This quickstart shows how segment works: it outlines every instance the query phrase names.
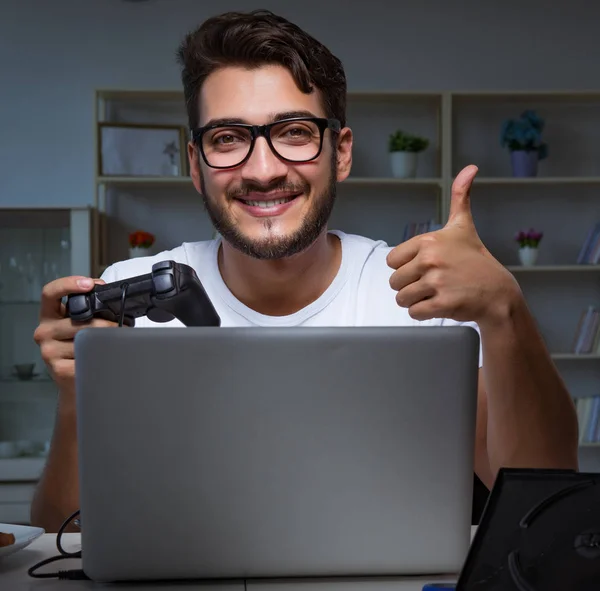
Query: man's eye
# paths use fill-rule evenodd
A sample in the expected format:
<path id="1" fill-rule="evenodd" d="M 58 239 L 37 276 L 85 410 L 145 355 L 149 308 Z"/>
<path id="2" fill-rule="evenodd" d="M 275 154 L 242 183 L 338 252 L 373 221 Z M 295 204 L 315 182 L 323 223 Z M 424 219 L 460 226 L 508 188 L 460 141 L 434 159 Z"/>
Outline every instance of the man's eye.
<path id="1" fill-rule="evenodd" d="M 228 134 L 230 135 L 222 135 L 213 140 L 214 141 L 218 143 L 223 143 L 225 144 L 234 142 L 236 138 L 232 135 Z"/>

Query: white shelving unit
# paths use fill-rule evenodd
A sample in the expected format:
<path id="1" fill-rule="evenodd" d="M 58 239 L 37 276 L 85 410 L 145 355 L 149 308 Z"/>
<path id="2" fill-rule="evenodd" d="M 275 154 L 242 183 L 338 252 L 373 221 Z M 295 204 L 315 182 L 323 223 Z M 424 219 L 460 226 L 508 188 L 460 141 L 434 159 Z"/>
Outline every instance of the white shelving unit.
<path id="1" fill-rule="evenodd" d="M 93 213 L 89 207 L 67 209 L 51 208 L 0 208 L 0 522 L 28 523 L 31 497 L 43 467 L 45 449 L 51 437 L 56 409 L 57 389 L 47 372 L 38 347 L 33 340 L 33 333 L 39 322 L 41 289 L 45 283 L 58 277 L 73 274 L 89 275 L 91 271 L 92 253 L 91 232 Z M 15 374 L 15 364 L 34 364 L 33 375 L 28 380 Z"/>
<path id="2" fill-rule="evenodd" d="M 347 120 L 354 133 L 354 157 L 351 178 L 338 186 L 338 198 L 330 226 L 395 243 L 402 240 L 405 223 L 432 220 L 443 224 L 448 214 L 453 179 L 464 166 L 475 163 L 479 168 L 471 196 L 476 227 L 488 249 L 517 277 L 557 365 L 574 397 L 600 394 L 600 354 L 574 355 L 573 342 L 580 315 L 589 304 L 600 304 L 600 265 L 576 265 L 578 253 L 591 226 L 600 219 L 600 156 L 596 147 L 600 124 L 600 92 L 348 92 Z M 141 228 L 157 235 L 157 249 L 169 248 L 187 240 L 200 240 L 212 237 L 212 228 L 203 210 L 202 202 L 187 176 L 147 178 L 103 176 L 98 168 L 96 182 L 96 203 L 101 215 L 96 270 L 126 256 L 128 231 Z M 96 122 L 174 123 L 185 127 L 187 120 L 181 91 L 98 90 L 96 98 Z M 503 120 L 517 117 L 526 109 L 534 109 L 545 121 L 544 140 L 549 144 L 549 157 L 540 163 L 538 176 L 531 178 L 513 178 L 508 151 L 500 146 L 500 131 Z M 416 179 L 392 178 L 388 150 L 388 136 L 397 129 L 428 137 L 431 146 L 421 155 Z M 544 232 L 537 266 L 524 267 L 519 264 L 514 233 L 531 227 Z M 582 446 L 583 465 L 600 469 L 600 455 L 595 444 Z"/>

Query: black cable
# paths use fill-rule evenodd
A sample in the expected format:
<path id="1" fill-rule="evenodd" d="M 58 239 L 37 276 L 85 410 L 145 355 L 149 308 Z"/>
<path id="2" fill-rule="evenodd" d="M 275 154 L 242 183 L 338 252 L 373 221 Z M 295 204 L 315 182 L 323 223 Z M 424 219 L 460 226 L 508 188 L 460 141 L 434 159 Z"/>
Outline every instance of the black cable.
<path id="1" fill-rule="evenodd" d="M 119 324 L 118 322 L 119 328 L 123 326 L 124 317 L 125 313 L 125 306 L 128 288 L 129 288 L 129 284 L 125 282 L 121 285 L 122 290 L 121 299 L 121 308 L 119 318 Z"/>
<path id="2" fill-rule="evenodd" d="M 81 558 L 82 553 L 81 550 L 73 552 L 68 552 L 62 545 L 62 536 L 65 530 L 72 521 L 79 516 L 81 511 L 77 510 L 65 520 L 57 532 L 56 543 L 59 554 L 55 556 L 42 560 L 28 569 L 28 575 L 34 578 L 57 578 L 63 580 L 78 580 L 89 579 L 85 574 L 82 569 L 60 570 L 56 572 L 44 573 L 35 573 L 38 569 L 49 564 L 60 560 L 77 558 Z"/>

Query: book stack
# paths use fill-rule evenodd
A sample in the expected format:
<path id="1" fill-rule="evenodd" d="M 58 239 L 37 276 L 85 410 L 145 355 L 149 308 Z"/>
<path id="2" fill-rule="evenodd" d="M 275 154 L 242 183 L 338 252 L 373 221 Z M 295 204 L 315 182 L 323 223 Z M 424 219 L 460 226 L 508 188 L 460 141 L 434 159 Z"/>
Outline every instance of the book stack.
<path id="1" fill-rule="evenodd" d="M 435 231 L 441 229 L 444 225 L 436 223 L 432 220 L 422 222 L 410 222 L 405 225 L 403 240 L 404 241 L 408 240 L 413 237 L 422 234 Z"/>
<path id="2" fill-rule="evenodd" d="M 586 310 L 582 312 L 578 325 L 574 341 L 573 352 L 577 354 L 600 354 L 600 310 L 597 306 L 590 305 Z"/>
<path id="3" fill-rule="evenodd" d="M 579 427 L 579 443 L 600 443 L 600 395 L 577 398 L 575 402 Z"/>
<path id="4" fill-rule="evenodd" d="M 579 253 L 577 261 L 578 264 L 600 264 L 600 222 L 597 222 L 589 231 L 585 241 Z"/>

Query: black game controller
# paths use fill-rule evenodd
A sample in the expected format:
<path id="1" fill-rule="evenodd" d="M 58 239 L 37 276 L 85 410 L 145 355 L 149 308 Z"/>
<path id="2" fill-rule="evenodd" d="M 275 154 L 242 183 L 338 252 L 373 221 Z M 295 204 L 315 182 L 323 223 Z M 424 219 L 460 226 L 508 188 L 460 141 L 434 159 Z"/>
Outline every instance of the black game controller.
<path id="1" fill-rule="evenodd" d="M 69 295 L 66 304 L 67 314 L 72 320 L 84 322 L 94 318 L 100 318 L 134 327 L 136 318 L 146 316 L 153 322 L 162 323 L 177 319 L 186 326 L 220 326 L 220 318 L 205 291 L 195 271 L 187 265 L 169 260 L 154 263 L 151 273 L 103 285 L 96 285 L 93 290 L 87 293 Z"/>

